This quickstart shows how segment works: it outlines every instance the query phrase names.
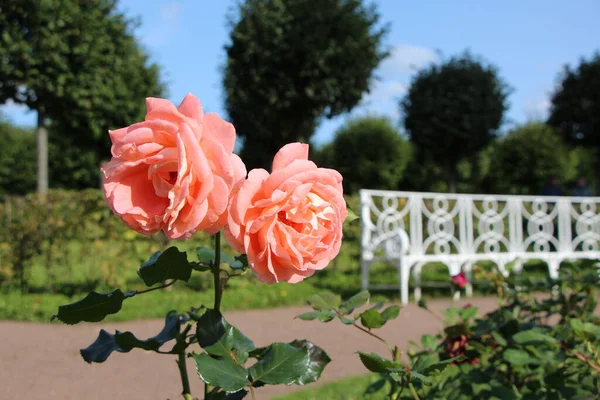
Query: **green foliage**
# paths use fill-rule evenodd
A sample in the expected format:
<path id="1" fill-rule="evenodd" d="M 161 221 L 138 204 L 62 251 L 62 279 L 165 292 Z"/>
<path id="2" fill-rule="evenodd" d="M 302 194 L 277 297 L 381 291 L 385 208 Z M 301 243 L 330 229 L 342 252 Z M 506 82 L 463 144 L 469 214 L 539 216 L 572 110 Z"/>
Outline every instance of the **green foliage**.
<path id="1" fill-rule="evenodd" d="M 382 117 L 370 116 L 350 120 L 336 132 L 333 141 L 320 150 L 321 154 L 317 156 L 320 165 L 338 170 L 344 178 L 344 191 L 348 194 L 356 193 L 362 188 L 394 190 L 398 188 L 411 155 L 411 145 L 401 137 L 388 118 Z"/>
<path id="2" fill-rule="evenodd" d="M 167 280 L 174 279 L 181 280 L 186 282 L 191 278 L 192 268 L 187 259 L 187 253 L 179 251 L 176 247 L 171 247 L 163 252 L 158 251 L 153 254 L 147 262 L 143 263 L 137 273 L 147 286 L 151 286 L 157 283 L 163 282 Z"/>
<path id="3" fill-rule="evenodd" d="M 567 182 L 573 180 L 574 171 L 568 150 L 561 139 L 552 128 L 543 123 L 533 122 L 515 128 L 493 145 L 491 165 L 490 172 L 486 181 L 488 192 L 507 194 L 519 194 L 528 195 L 539 194 L 542 187 L 553 176 L 559 177 L 561 182 Z"/>
<path id="4" fill-rule="evenodd" d="M 89 363 L 95 362 L 100 363 L 105 361 L 114 350 L 125 354 L 135 348 L 139 348 L 145 350 L 157 351 L 167 342 L 175 339 L 180 332 L 181 323 L 186 321 L 183 316 L 174 311 L 170 311 L 165 318 L 165 324 L 160 333 L 155 336 L 145 340 L 139 340 L 132 332 L 118 332 L 111 334 L 102 328 L 96 341 L 86 348 L 80 350 L 80 354 L 85 361 Z"/>
<path id="5" fill-rule="evenodd" d="M 144 97 L 163 94 L 158 67 L 149 63 L 149 58 L 137 43 L 132 31 L 135 24 L 119 11 L 115 0 L 96 0 L 77 2 L 66 0 L 25 0 L 10 1 L 3 5 L 0 15 L 0 57 L 3 61 L 0 88 L 0 104 L 10 99 L 40 113 L 43 124 L 45 116 L 51 120 L 51 137 L 62 151 L 53 153 L 54 172 L 52 176 L 59 187 L 83 187 L 97 184 L 100 157 L 109 157 L 109 138 L 105 131 L 138 122 L 144 114 Z"/>
<path id="6" fill-rule="evenodd" d="M 575 70 L 566 65 L 560 77 L 560 81 L 552 95 L 550 113 L 548 123 L 553 126 L 570 142 L 600 149 L 600 116 L 598 112 L 600 108 L 600 100 L 598 96 L 600 89 L 600 53 L 596 53 L 589 60 L 582 58 Z"/>
<path id="7" fill-rule="evenodd" d="M 444 171 L 450 186 L 450 191 L 455 191 L 458 162 L 473 155 L 491 143 L 496 136 L 507 107 L 508 89 L 498 76 L 497 70 L 467 53 L 461 56 L 453 58 L 440 65 L 433 65 L 420 71 L 413 80 L 408 93 L 401 103 L 405 127 L 411 141 L 417 148 L 429 153 L 431 157 Z"/>
<path id="8" fill-rule="evenodd" d="M 99 293 L 92 291 L 84 298 L 74 303 L 66 305 L 60 306 L 56 315 L 52 316 L 52 319 L 58 319 L 63 322 L 70 325 L 82 322 L 98 322 L 104 319 L 107 315 L 117 313 L 121 308 L 124 300 L 136 294 L 132 292 L 123 293 L 120 289 L 116 289 L 108 293 Z"/>
<path id="9" fill-rule="evenodd" d="M 387 26 L 382 27 L 375 5 L 365 6 L 363 0 L 325 0 L 313 3 L 302 0 L 247 0 L 239 5 L 235 16 L 230 22 L 230 43 L 226 46 L 227 60 L 224 70 L 223 85 L 225 90 L 227 111 L 240 136 L 245 139 L 242 155 L 248 169 L 259 167 L 269 168 L 273 155 L 283 144 L 296 141 L 309 142 L 321 116 L 330 118 L 351 110 L 369 89 L 372 72 L 387 53 L 382 46 L 382 41 L 388 30 Z"/>
<path id="10" fill-rule="evenodd" d="M 377 339 L 385 343 L 390 350 L 391 358 L 372 353 L 357 353 L 367 371 L 379 373 L 380 379 L 363 388 L 365 398 L 378 392 L 381 399 L 384 388 L 388 393 L 388 399 L 419 398 L 462 400 L 485 398 L 514 399 L 592 399 L 600 395 L 600 319 L 597 315 L 598 288 L 600 283 L 596 260 L 562 265 L 559 281 L 548 280 L 541 283 L 519 274 L 506 279 L 501 273 L 492 280 L 499 294 L 499 307 L 484 316 L 477 316 L 477 307 L 451 308 L 441 313 L 446 319 L 442 334 L 422 336 L 421 345 L 412 342 L 413 349 L 408 350 L 409 363 L 402 362 L 399 357 L 401 351 L 370 331 L 380 327 L 385 315 L 395 317 L 400 309 L 387 308 L 379 315 L 380 304 L 355 315 L 354 325 L 357 319 Z M 354 389 L 351 393 L 344 392 L 349 399 L 358 389 Z M 541 296 L 539 290 L 554 294 Z M 427 309 L 426 303 L 422 302 L 418 306 Z M 308 396 L 297 395 L 297 398 L 315 398 Z"/>
<path id="11" fill-rule="evenodd" d="M 2 150 L 0 153 L 0 200 L 8 195 L 23 195 L 35 190 L 36 184 L 36 164 L 35 153 L 36 139 L 34 133 L 30 130 L 19 128 L 0 118 L 0 146 Z"/>

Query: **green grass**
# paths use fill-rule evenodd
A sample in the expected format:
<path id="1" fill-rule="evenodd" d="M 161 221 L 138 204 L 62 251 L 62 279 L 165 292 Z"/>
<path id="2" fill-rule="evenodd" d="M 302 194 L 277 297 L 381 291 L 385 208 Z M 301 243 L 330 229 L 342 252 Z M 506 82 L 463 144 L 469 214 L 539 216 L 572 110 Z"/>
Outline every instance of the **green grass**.
<path id="1" fill-rule="evenodd" d="M 382 399 L 384 396 L 385 388 L 371 395 L 365 394 L 366 388 L 372 383 L 380 379 L 378 375 L 372 374 L 346 378 L 336 381 L 324 384 L 317 385 L 291 394 L 272 398 L 272 400 L 321 400 L 325 399 L 330 400 L 359 400 L 363 399 L 368 400 Z"/>

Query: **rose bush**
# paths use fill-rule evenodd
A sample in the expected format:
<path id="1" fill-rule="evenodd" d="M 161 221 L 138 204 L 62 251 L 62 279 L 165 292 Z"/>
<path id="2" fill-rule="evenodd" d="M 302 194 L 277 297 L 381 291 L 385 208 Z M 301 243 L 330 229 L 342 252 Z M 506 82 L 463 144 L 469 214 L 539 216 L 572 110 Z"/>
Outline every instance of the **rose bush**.
<path id="1" fill-rule="evenodd" d="M 294 143 L 284 146 L 275 156 L 271 175 L 261 168 L 250 171 L 247 179 L 235 188 L 230 201 L 228 223 L 225 229 L 225 236 L 231 246 L 239 252 L 247 254 L 249 265 L 261 281 L 268 283 L 281 282 L 297 283 L 326 266 L 339 253 L 342 236 L 342 224 L 347 215 L 346 205 L 343 197 L 342 178 L 337 171 L 318 167 L 308 159 L 309 148 L 307 144 Z"/>
<path id="2" fill-rule="evenodd" d="M 200 102 L 190 93 L 177 108 L 165 99 L 147 98 L 147 113 L 143 122 L 110 132 L 113 158 L 102 169 L 105 175 L 104 190 L 109 207 L 133 230 L 147 235 L 163 230 L 169 239 L 189 239 L 195 232 L 204 231 L 214 235 L 215 249 L 197 248 L 197 261 L 189 261 L 187 254 L 174 247 L 153 254 L 138 270 L 138 274 L 149 289 L 125 292 L 117 288 L 109 293 L 92 292 L 80 301 L 60 307 L 55 317 L 65 323 L 97 322 L 119 311 L 126 299 L 173 285 L 178 281 L 188 282 L 194 271 L 212 273 L 214 288 L 214 306 L 192 307 L 186 312 L 169 311 L 163 330 L 153 338 L 139 339 L 131 332 L 108 332 L 102 329 L 96 340 L 80 352 L 86 362 L 102 363 L 115 351 L 125 353 L 136 348 L 159 353 L 176 355 L 185 400 L 192 400 L 185 358 L 194 357 L 199 377 L 205 382 L 204 399 L 241 399 L 249 393 L 255 398 L 254 389 L 269 384 L 306 384 L 317 380 L 330 359 L 322 349 L 307 340 L 297 340 L 256 348 L 252 341 L 227 322 L 220 311 L 223 290 L 228 279 L 242 274 L 249 264 L 260 280 L 269 283 L 284 281 L 296 283 L 324 268 L 339 253 L 342 237 L 342 224 L 347 214 L 340 174 L 334 170 L 319 168 L 308 159 L 308 145 L 293 143 L 285 146 L 275 155 L 272 174 L 262 170 L 252 170 L 246 179 L 246 167 L 233 151 L 236 136 L 234 127 L 215 114 L 204 114 Z M 231 257 L 221 252 L 220 231 L 224 228 L 231 246 L 248 256 Z M 193 344 L 199 344 L 202 353 L 187 350 Z"/>
<path id="3" fill-rule="evenodd" d="M 104 189 L 109 206 L 119 217 L 133 229 L 144 234 L 151 234 L 163 230 L 170 239 L 189 238 L 195 231 L 206 231 L 212 234 L 222 229 L 226 222 L 226 212 L 230 192 L 234 185 L 246 176 L 245 166 L 236 154 L 232 153 L 236 138 L 234 126 L 212 113 L 204 114 L 201 104 L 195 96 L 188 94 L 178 108 L 165 99 L 148 98 L 146 102 L 147 113 L 144 121 L 125 128 L 110 131 L 112 159 L 102 169 L 105 176 Z"/>

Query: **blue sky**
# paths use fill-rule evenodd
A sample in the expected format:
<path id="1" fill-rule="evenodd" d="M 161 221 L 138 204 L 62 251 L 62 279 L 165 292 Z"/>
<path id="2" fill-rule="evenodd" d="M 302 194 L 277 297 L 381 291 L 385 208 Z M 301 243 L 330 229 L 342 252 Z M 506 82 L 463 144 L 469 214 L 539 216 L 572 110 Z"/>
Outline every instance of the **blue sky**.
<path id="1" fill-rule="evenodd" d="M 385 114 L 398 121 L 398 99 L 402 97 L 416 68 L 438 60 L 442 57 L 449 57 L 467 49 L 497 66 L 502 77 L 513 89 L 507 116 L 508 124 L 523 122 L 531 118 L 544 118 L 547 112 L 549 95 L 556 82 L 557 75 L 565 63 L 573 65 L 583 56 L 588 57 L 600 48 L 600 0 L 575 0 L 571 2 L 555 0 L 501 1 L 461 0 L 377 0 L 383 21 L 392 23 L 387 43 L 393 55 L 378 68 L 379 81 L 374 82 L 371 93 L 365 96 L 361 105 L 354 110 L 351 115 L 370 113 Z M 136 33 L 155 61 L 163 67 L 163 79 L 168 83 L 169 99 L 177 104 L 190 91 L 199 97 L 206 110 L 224 114 L 220 69 L 225 59 L 224 45 L 228 39 L 226 15 L 237 2 L 233 0 L 121 0 L 121 7 L 129 16 L 140 16 L 141 24 Z M 1 106 L 3 113 L 19 125 L 31 126 L 35 125 L 35 115 L 13 104 Z M 345 115 L 321 124 L 314 138 L 316 145 L 330 141 L 335 130 L 349 116 Z"/>

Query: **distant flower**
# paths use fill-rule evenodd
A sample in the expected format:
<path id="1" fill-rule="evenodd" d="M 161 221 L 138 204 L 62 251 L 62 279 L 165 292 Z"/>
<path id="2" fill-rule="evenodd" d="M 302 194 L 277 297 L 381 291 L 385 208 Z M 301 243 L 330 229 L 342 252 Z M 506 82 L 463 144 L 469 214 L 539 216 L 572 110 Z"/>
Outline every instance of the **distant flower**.
<path id="1" fill-rule="evenodd" d="M 154 98 L 146 99 L 147 112 L 144 121 L 109 132 L 112 143 L 112 159 L 102 168 L 105 178 L 103 185 L 109 206 L 124 222 L 137 232 L 151 234 L 163 230 L 169 239 L 187 239 L 196 231 L 218 232 L 226 224 L 229 195 L 234 185 L 246 175 L 245 166 L 237 155 L 232 153 L 236 138 L 234 126 L 213 113 L 204 114 L 201 104 L 195 96 L 188 94 L 178 108 L 166 99 Z"/>
<path id="2" fill-rule="evenodd" d="M 339 253 L 342 237 L 342 224 L 347 214 L 346 204 L 343 197 L 342 176 L 335 170 L 317 167 L 308 157 L 309 148 L 306 144 L 292 143 L 285 146 L 275 155 L 271 175 L 265 169 L 255 169 L 249 172 L 248 179 L 237 185 L 233 192 L 229 206 L 228 224 L 225 230 L 225 238 L 235 250 L 247 254 L 249 265 L 261 281 L 268 283 L 283 282 L 296 283 L 324 268 Z"/>
<path id="3" fill-rule="evenodd" d="M 468 282 L 466 277 L 464 273 L 460 272 L 460 273 L 451 277 L 451 281 L 454 285 L 460 289 L 464 288 Z"/>

